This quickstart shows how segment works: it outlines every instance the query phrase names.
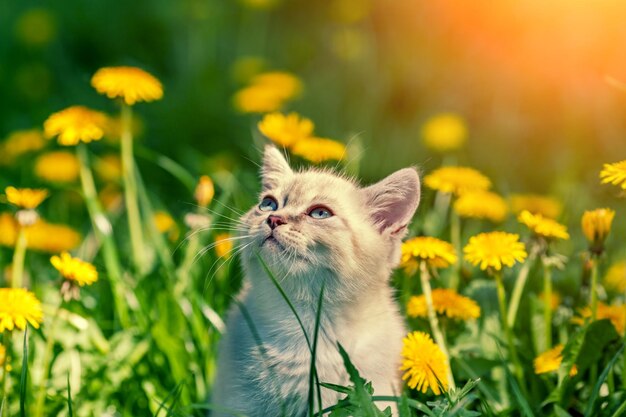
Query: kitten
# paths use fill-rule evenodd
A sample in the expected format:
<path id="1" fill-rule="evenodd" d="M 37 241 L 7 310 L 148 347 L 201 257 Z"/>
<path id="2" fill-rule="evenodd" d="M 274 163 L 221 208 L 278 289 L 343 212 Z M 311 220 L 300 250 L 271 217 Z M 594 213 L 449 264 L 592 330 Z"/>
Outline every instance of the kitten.
<path id="1" fill-rule="evenodd" d="M 246 241 L 250 244 L 241 255 L 246 278 L 239 299 L 252 321 L 258 335 L 253 334 L 249 324 L 236 305 L 231 309 L 227 322 L 227 331 L 220 343 L 217 377 L 212 401 L 214 405 L 253 416 L 305 416 L 307 412 L 311 355 L 304 335 L 294 315 L 265 271 L 258 256 L 265 261 L 295 307 L 311 340 L 314 332 L 318 299 L 324 281 L 323 302 L 316 358 L 317 370 L 320 382 L 351 385 L 336 344 L 340 342 L 363 377 L 372 382 L 376 395 L 398 395 L 401 391 L 399 368 L 401 347 L 405 329 L 389 284 L 391 270 L 399 263 L 401 239 L 419 203 L 420 189 L 417 171 L 411 168 L 399 170 L 376 184 L 363 188 L 340 175 L 316 168 L 295 173 L 276 147 L 267 146 L 263 156 L 261 201 L 241 218 L 248 228 Z M 322 408 L 335 404 L 343 395 L 322 387 Z M 258 348 L 257 337 L 262 341 L 263 351 Z"/>

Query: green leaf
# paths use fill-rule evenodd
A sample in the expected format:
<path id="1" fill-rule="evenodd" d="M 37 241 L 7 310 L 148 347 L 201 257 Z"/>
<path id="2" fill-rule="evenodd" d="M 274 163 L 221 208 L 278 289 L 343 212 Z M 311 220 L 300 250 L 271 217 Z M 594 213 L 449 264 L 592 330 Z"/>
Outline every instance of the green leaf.
<path id="1" fill-rule="evenodd" d="M 566 411 L 557 404 L 554 408 L 554 412 L 556 417 L 572 417 L 571 414 Z"/>
<path id="2" fill-rule="evenodd" d="M 604 349 L 610 342 L 619 338 L 614 326 L 608 319 L 604 319 L 595 321 L 589 324 L 586 333 L 584 342 L 577 359 L 576 363 L 581 373 L 585 371 L 590 366 L 600 360 L 603 354 Z"/>

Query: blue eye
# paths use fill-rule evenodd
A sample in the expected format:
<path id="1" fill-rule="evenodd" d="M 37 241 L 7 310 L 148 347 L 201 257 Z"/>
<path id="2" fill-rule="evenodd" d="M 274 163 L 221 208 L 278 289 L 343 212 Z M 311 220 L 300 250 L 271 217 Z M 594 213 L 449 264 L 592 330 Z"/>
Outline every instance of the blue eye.
<path id="1" fill-rule="evenodd" d="M 278 205 L 277 201 L 272 197 L 268 196 L 263 198 L 262 202 L 260 203 L 259 208 L 262 211 L 273 211 L 277 210 L 278 206 Z"/>
<path id="2" fill-rule="evenodd" d="M 315 206 L 308 211 L 308 215 L 311 217 L 315 219 L 325 219 L 333 216 L 333 214 L 331 210 L 324 206 Z"/>

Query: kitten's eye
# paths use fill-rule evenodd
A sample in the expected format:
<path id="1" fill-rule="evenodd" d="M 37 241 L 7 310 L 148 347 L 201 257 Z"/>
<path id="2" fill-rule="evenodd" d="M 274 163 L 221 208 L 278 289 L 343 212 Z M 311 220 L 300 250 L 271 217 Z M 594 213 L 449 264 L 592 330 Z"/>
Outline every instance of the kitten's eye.
<path id="1" fill-rule="evenodd" d="M 308 211 L 308 215 L 313 218 L 316 219 L 325 219 L 333 216 L 333 214 L 331 210 L 326 207 L 322 206 L 315 206 Z"/>
<path id="2" fill-rule="evenodd" d="M 272 197 L 268 196 L 263 198 L 262 202 L 260 203 L 259 208 L 262 211 L 273 211 L 277 210 L 278 206 L 278 205 L 277 201 Z"/>

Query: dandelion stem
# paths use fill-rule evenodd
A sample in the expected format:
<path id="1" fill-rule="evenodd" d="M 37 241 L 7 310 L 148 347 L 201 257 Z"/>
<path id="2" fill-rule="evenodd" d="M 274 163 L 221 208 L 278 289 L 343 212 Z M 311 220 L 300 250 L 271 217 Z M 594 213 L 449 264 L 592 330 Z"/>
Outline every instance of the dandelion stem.
<path id="1" fill-rule="evenodd" d="M 445 342 L 445 338 L 439 326 L 439 322 L 435 311 L 432 296 L 432 290 L 430 284 L 430 275 L 425 261 L 421 261 L 420 264 L 420 279 L 427 306 L 429 322 L 435 341 L 445 356 L 446 373 L 447 377 L 448 385 L 450 389 L 455 389 L 455 383 L 450 364 L 450 356 Z"/>
<path id="2" fill-rule="evenodd" d="M 590 302 L 592 317 L 592 321 L 595 321 L 597 316 L 597 292 L 598 270 L 598 258 L 592 255 L 591 260 L 592 264 L 591 269 L 591 284 L 590 295 L 591 297 Z"/>
<path id="3" fill-rule="evenodd" d="M 122 103 L 121 114 L 121 122 L 122 126 L 121 141 L 121 155 L 124 187 L 125 201 L 128 217 L 130 235 L 133 260 L 136 270 L 142 275 L 146 274 L 148 268 L 144 254 L 144 242 L 137 196 L 137 184 L 134 169 L 133 144 L 132 127 L 132 107 Z"/>
<path id="4" fill-rule="evenodd" d="M 530 269 L 532 266 L 536 255 L 536 251 L 532 250 L 527 260 L 520 269 L 517 279 L 516 279 L 512 294 L 508 309 L 507 320 L 508 325 L 510 328 L 514 328 L 521 299 L 529 274 Z"/>
<path id="5" fill-rule="evenodd" d="M 81 183 L 86 204 L 96 236 L 102 242 L 103 254 L 105 264 L 110 282 L 115 304 L 117 315 L 123 327 L 127 328 L 131 326 L 131 322 L 125 298 L 125 291 L 123 287 L 122 274 L 116 247 L 112 237 L 112 228 L 99 203 L 92 173 L 89 167 L 89 162 L 87 150 L 84 144 L 79 144 L 77 148 L 77 152 L 80 165 L 80 173 Z"/>
<path id="6" fill-rule="evenodd" d="M 511 329 L 508 325 L 506 315 L 507 308 L 506 307 L 506 298 L 502 275 L 502 271 L 495 271 L 495 277 L 497 288 L 497 292 L 501 318 L 502 327 L 507 341 L 510 358 L 513 363 L 515 375 L 522 390 L 525 392 L 525 387 L 523 377 L 523 371 L 519 359 L 511 330 Z"/>
<path id="7" fill-rule="evenodd" d="M 46 394 L 46 389 L 50 373 L 50 365 L 52 358 L 56 332 L 58 327 L 58 318 L 62 303 L 62 301 L 57 307 L 53 315 L 50 327 L 50 331 L 48 332 L 42 365 L 43 375 L 37 392 L 34 417 L 42 417 L 44 414 L 44 410 Z"/>
<path id="8" fill-rule="evenodd" d="M 459 216 L 454 209 L 450 209 L 450 224 L 451 242 L 457 254 L 461 254 L 461 224 Z M 462 257 L 459 255 L 455 263 L 452 268 L 453 269 L 451 278 L 450 283 L 450 288 L 456 291 L 460 284 L 460 278 Z"/>
<path id="9" fill-rule="evenodd" d="M 551 349 L 552 345 L 552 280 L 551 267 L 547 265 L 544 258 L 543 263 L 544 280 L 543 285 L 543 298 L 545 337 L 545 350 Z"/>
<path id="10" fill-rule="evenodd" d="M 16 242 L 15 247 L 12 264 L 12 279 L 11 283 L 13 288 L 23 288 L 24 265 L 25 257 L 27 246 L 27 240 L 24 226 L 18 225 L 19 230 Z"/>

